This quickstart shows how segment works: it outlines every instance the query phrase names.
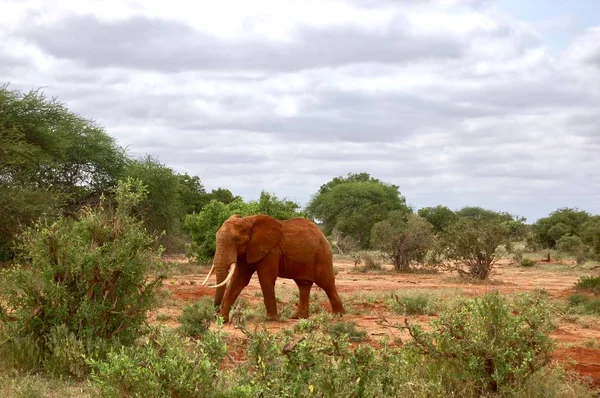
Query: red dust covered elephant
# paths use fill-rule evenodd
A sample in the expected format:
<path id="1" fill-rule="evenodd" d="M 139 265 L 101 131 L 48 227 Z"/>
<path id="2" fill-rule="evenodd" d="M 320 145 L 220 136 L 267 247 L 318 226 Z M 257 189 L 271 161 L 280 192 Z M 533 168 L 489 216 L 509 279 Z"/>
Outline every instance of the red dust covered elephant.
<path id="1" fill-rule="evenodd" d="M 275 284 L 277 277 L 293 279 L 299 288 L 299 304 L 294 318 L 307 318 L 309 314 L 309 296 L 313 283 L 322 288 L 328 296 L 334 313 L 341 314 L 345 312 L 344 308 L 336 289 L 331 247 L 322 232 L 312 221 L 302 218 L 281 221 L 265 215 L 242 217 L 235 215 L 224 222 L 216 234 L 216 252 L 214 258 L 214 263 L 203 284 L 207 282 L 214 270 L 217 278 L 215 301 L 215 306 L 220 306 L 220 313 L 228 323 L 230 309 L 241 292 L 248 284 L 253 274 L 257 273 L 263 296 L 268 318 L 275 321 L 278 317 L 275 295 Z"/>

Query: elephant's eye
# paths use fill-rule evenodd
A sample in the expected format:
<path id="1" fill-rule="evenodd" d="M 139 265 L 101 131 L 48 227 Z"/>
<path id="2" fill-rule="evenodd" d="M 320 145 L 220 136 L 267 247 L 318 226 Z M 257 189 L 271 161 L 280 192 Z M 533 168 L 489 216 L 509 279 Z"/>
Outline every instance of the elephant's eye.
<path id="1" fill-rule="evenodd" d="M 234 237 L 234 242 L 236 243 L 240 243 L 241 239 L 239 236 L 235 236 L 237 237 Z"/>

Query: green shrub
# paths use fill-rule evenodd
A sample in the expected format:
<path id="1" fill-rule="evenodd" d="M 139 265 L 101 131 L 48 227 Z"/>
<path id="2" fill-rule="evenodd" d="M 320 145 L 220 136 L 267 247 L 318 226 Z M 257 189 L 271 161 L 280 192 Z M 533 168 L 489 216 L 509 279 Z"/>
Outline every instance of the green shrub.
<path id="1" fill-rule="evenodd" d="M 519 262 L 520 266 L 525 267 L 532 267 L 536 265 L 538 263 L 534 260 L 529 258 L 524 258 Z"/>
<path id="2" fill-rule="evenodd" d="M 155 339 L 146 341 L 141 347 L 125 347 L 109 352 L 105 360 L 87 360 L 92 369 L 90 379 L 101 391 L 103 396 L 110 397 L 136 396 L 141 397 L 208 397 L 215 396 L 214 386 L 218 378 L 220 364 L 226 351 L 219 325 L 219 330 L 208 333 L 205 341 L 194 343 L 171 332 L 161 332 Z"/>
<path id="3" fill-rule="evenodd" d="M 390 308 L 395 312 L 399 314 L 414 315 L 420 315 L 431 314 L 435 311 L 431 308 L 430 296 L 419 293 L 420 294 L 406 295 L 399 296 L 394 294 L 390 303 Z"/>
<path id="4" fill-rule="evenodd" d="M 367 340 L 367 335 L 366 331 L 357 329 L 357 326 L 355 322 L 344 322 L 340 321 L 327 325 L 326 329 L 334 338 L 338 338 L 342 336 L 346 336 L 349 341 L 355 342 Z"/>
<path id="5" fill-rule="evenodd" d="M 364 264 L 363 266 L 359 267 L 358 271 L 362 272 L 377 271 L 382 271 L 382 264 L 378 256 L 374 254 L 367 253 L 360 256 Z"/>
<path id="6" fill-rule="evenodd" d="M 581 314 L 596 315 L 600 315 L 600 299 L 591 298 L 587 295 L 583 294 L 572 294 L 568 299 L 569 308 L 577 313 Z"/>
<path id="7" fill-rule="evenodd" d="M 443 312 L 438 320 L 432 322 L 433 330 L 426 333 L 420 326 L 409 326 L 409 331 L 414 340 L 409 344 L 413 349 L 438 362 L 438 365 L 448 370 L 455 383 L 471 383 L 482 393 L 518 386 L 530 376 L 549 362 L 553 346 L 549 333 L 553 330 L 549 308 L 539 297 L 528 295 L 519 296 L 512 306 L 495 291 L 478 298 L 461 300 L 454 306 Z"/>
<path id="8" fill-rule="evenodd" d="M 575 285 L 577 287 L 575 288 L 589 290 L 593 292 L 598 293 L 600 294 L 600 276 L 592 277 L 594 276 L 582 276 Z"/>
<path id="9" fill-rule="evenodd" d="M 215 310 L 211 299 L 207 297 L 203 297 L 201 300 L 190 306 L 186 306 L 183 310 L 182 315 L 177 319 L 182 325 L 178 328 L 182 334 L 186 336 L 195 337 L 203 335 L 207 332 L 211 324 L 215 319 Z"/>
<path id="10" fill-rule="evenodd" d="M 103 347 L 103 340 L 115 345 L 132 343 L 144 330 L 147 312 L 156 305 L 156 292 L 161 283 L 164 267 L 160 260 L 160 250 L 155 247 L 155 239 L 147 235 L 140 221 L 129 215 L 129 211 L 144 195 L 144 189 L 139 182 L 129 180 L 119 184 L 116 193 L 117 206 L 114 210 L 102 200 L 98 208 L 82 208 L 75 220 L 64 218 L 52 223 L 42 220 L 21 235 L 19 243 L 20 256 L 16 266 L 2 271 L 0 275 L 0 295 L 5 307 L 5 318 L 10 319 L 3 329 L 8 341 L 0 350 L 12 350 L 22 343 L 32 350 L 31 344 L 37 345 L 40 355 L 32 355 L 27 362 L 39 359 L 37 366 L 41 368 L 43 360 L 66 371 L 66 364 L 57 365 L 77 357 L 83 349 L 88 355 Z M 76 376 L 80 376 L 81 367 L 69 371 Z M 13 353 L 13 358 L 21 354 Z"/>

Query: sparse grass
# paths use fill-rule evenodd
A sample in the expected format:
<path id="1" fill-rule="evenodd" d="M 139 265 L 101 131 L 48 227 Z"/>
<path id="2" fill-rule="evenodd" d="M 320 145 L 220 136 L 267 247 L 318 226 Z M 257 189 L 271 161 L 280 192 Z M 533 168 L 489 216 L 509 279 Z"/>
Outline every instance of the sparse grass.
<path id="1" fill-rule="evenodd" d="M 331 334 L 335 338 L 339 338 L 343 335 L 347 337 L 349 341 L 354 342 L 358 342 L 368 340 L 366 331 L 358 329 L 355 322 L 348 322 L 338 321 L 340 322 L 331 323 L 326 326 L 327 332 Z"/>
<path id="2" fill-rule="evenodd" d="M 159 313 L 156 316 L 156 320 L 159 322 L 165 322 L 173 319 L 173 316 L 167 314 Z"/>
<path id="3" fill-rule="evenodd" d="M 519 263 L 520 266 L 523 267 L 532 267 L 537 265 L 538 264 L 537 261 L 534 260 L 529 258 L 522 258 Z"/>

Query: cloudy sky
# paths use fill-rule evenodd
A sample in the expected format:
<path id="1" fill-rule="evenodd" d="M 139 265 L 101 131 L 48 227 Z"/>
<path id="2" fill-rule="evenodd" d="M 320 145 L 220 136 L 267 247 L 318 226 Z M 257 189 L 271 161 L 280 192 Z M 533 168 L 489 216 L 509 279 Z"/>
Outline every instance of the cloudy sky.
<path id="1" fill-rule="evenodd" d="M 0 82 L 24 91 L 41 87 L 48 96 L 55 96 L 82 115 L 96 120 L 133 155 L 151 154 L 175 170 L 199 176 L 208 189 L 225 187 L 247 199 L 256 199 L 262 189 L 305 204 L 320 186 L 336 176 L 363 171 L 398 186 L 414 208 L 443 204 L 455 209 L 471 204 L 522 215 L 533 221 L 560 207 L 576 207 L 600 214 L 600 0 L 297 0 L 208 1 L 120 0 L 0 0 Z"/>

